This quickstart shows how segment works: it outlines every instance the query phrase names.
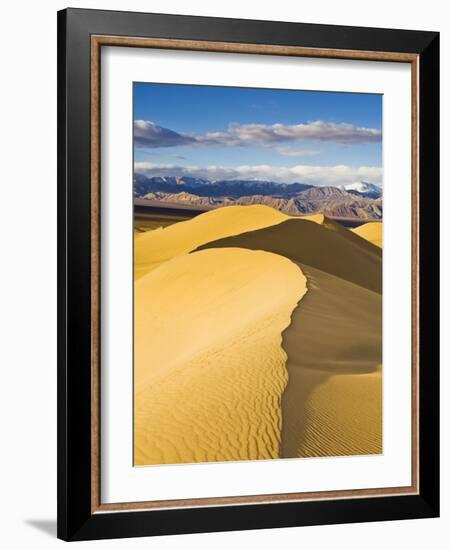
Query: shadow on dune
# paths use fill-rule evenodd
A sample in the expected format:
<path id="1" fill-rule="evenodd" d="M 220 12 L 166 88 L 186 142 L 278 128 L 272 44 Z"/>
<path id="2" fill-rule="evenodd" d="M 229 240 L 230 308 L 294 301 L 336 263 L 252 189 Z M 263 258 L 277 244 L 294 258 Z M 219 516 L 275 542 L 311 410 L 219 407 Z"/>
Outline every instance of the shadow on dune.
<path id="1" fill-rule="evenodd" d="M 373 454 L 382 452 L 382 380 L 380 374 L 382 359 L 382 251 L 349 231 L 326 219 L 323 225 L 303 220 L 289 220 L 275 226 L 212 242 L 200 248 L 238 247 L 269 251 L 290 258 L 304 272 L 308 282 L 308 291 L 293 312 L 290 325 L 282 334 L 282 345 L 287 354 L 288 383 L 283 394 L 281 406 L 282 412 L 281 457 L 289 457 Z"/>
<path id="2" fill-rule="evenodd" d="M 238 247 L 263 250 L 285 256 L 296 263 L 305 264 L 378 293 L 382 293 L 382 252 L 379 248 L 344 228 L 326 218 L 324 225 L 310 221 L 299 219 L 291 219 L 269 227 L 214 241 L 200 247 L 198 249 L 228 247 L 233 246 Z"/>
<path id="3" fill-rule="evenodd" d="M 377 400 L 371 404 L 363 391 L 349 395 L 354 401 L 354 409 L 366 411 L 365 419 L 370 415 L 374 420 L 366 423 L 358 437 L 351 437 L 346 441 L 339 441 L 334 433 L 346 406 L 343 395 L 327 395 L 328 403 L 323 403 L 324 410 L 306 410 L 310 397 L 320 386 L 324 387 L 332 376 L 341 375 L 360 376 L 361 385 L 366 386 L 365 375 L 379 371 L 382 360 L 382 303 L 380 295 L 358 286 L 305 265 L 300 264 L 301 268 L 308 280 L 308 291 L 293 313 L 291 325 L 284 331 L 282 345 L 287 354 L 288 383 L 282 398 L 282 416 L 283 420 L 281 457 L 290 457 L 342 454 L 368 454 L 381 452 L 381 410 Z M 315 432 L 315 424 L 323 427 Z M 345 418 L 353 422 L 360 419 Z M 371 405 L 375 410 L 369 411 Z"/>

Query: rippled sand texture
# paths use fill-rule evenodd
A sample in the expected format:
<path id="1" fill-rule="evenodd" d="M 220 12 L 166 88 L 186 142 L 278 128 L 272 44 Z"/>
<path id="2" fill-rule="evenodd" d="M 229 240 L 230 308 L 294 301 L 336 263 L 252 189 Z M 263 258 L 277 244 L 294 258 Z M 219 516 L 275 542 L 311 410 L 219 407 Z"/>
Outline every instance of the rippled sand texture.
<path id="1" fill-rule="evenodd" d="M 288 382 L 282 398 L 282 457 L 299 457 L 373 454 L 382 453 L 382 254 L 380 249 L 348 230 L 321 216 L 309 220 L 291 219 L 277 225 L 208 243 L 204 248 L 237 247 L 272 252 L 291 259 L 307 277 L 307 293 L 293 313 L 291 323 L 283 335 L 283 347 L 287 354 Z"/>
<path id="2" fill-rule="evenodd" d="M 268 252 L 229 247 L 195 252 L 191 254 L 181 253 L 139 277 L 135 283 L 135 465 L 278 458 L 281 454 L 282 434 L 282 396 L 287 383 L 286 354 L 281 346 L 283 332 L 289 325 L 292 312 L 306 292 L 306 280 L 300 268 L 287 258 Z M 207 223 L 197 239 L 208 239 L 210 227 Z M 189 224 L 185 222 L 161 231 L 167 231 Z M 202 218 L 210 217 L 210 213 L 196 218 L 199 226 Z"/>

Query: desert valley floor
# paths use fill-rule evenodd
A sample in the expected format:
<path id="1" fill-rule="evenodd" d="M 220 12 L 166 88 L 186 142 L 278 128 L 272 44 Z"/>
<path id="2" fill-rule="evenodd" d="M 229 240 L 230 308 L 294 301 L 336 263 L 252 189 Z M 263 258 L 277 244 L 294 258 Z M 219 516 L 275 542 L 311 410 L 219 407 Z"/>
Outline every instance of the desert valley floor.
<path id="1" fill-rule="evenodd" d="M 382 452 L 382 223 L 372 221 L 350 230 L 322 215 L 291 217 L 265 205 L 222 207 L 173 224 L 156 221 L 135 224 L 134 253 L 134 464 L 145 465 L 281 458 L 377 454 Z"/>

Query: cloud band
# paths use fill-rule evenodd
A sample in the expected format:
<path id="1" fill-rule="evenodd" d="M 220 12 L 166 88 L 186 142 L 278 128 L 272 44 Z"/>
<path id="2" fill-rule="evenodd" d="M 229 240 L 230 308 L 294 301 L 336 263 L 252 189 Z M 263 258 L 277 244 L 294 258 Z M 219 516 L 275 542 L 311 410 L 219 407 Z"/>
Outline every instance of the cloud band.
<path id="1" fill-rule="evenodd" d="M 217 146 L 242 146 L 251 145 L 265 147 L 276 146 L 280 144 L 297 142 L 301 140 L 329 142 L 341 144 L 353 144 L 379 142 L 382 138 L 381 130 L 374 128 L 357 127 L 351 124 L 317 121 L 294 125 L 274 124 L 270 125 L 256 124 L 231 124 L 225 130 L 192 135 L 177 132 L 157 125 L 151 121 L 134 120 L 134 138 L 137 147 L 154 148 L 184 146 L 198 147 Z"/>
<path id="2" fill-rule="evenodd" d="M 382 168 L 376 167 L 353 167 L 344 165 L 330 166 L 321 166 L 299 165 L 292 167 L 277 167 L 266 165 L 245 165 L 233 167 L 219 166 L 181 166 L 173 164 L 164 164 L 145 162 L 136 162 L 134 168 L 136 173 L 140 173 L 149 177 L 156 176 L 192 176 L 212 180 L 243 179 L 251 179 L 272 181 L 282 183 L 292 183 L 297 182 L 320 186 L 335 186 L 364 181 L 382 185 Z"/>

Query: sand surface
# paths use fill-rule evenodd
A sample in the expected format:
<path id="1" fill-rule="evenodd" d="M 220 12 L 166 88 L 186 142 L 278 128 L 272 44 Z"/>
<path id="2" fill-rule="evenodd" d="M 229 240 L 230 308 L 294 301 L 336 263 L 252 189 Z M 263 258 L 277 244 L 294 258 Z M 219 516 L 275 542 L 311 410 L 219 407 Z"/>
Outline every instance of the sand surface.
<path id="1" fill-rule="evenodd" d="M 382 453 L 382 378 L 381 374 L 382 352 L 382 272 L 381 253 L 377 248 L 326 218 L 324 223 L 317 219 L 315 225 L 311 221 L 291 220 L 276 226 L 207 244 L 215 248 L 229 246 L 271 251 L 289 257 L 300 267 L 307 278 L 308 292 L 293 313 L 291 323 L 283 335 L 283 347 L 287 354 L 288 382 L 282 398 L 282 434 L 281 457 L 295 457 L 373 454 Z"/>
<path id="2" fill-rule="evenodd" d="M 356 228 L 352 229 L 353 232 L 363 238 L 375 245 L 382 248 L 383 242 L 383 227 L 382 223 L 378 222 L 370 222 L 362 225 Z"/>
<path id="3" fill-rule="evenodd" d="M 176 257 L 166 262 L 137 280 L 135 284 L 135 465 L 277 458 L 281 454 L 282 426 L 282 395 L 287 383 L 286 354 L 281 346 L 283 330 L 289 325 L 291 313 L 306 292 L 306 280 L 299 267 L 288 259 L 268 252 L 231 248 L 202 251 Z"/>
<path id="4" fill-rule="evenodd" d="M 137 235 L 134 241 L 134 266 L 135 280 L 164 262 L 176 256 L 185 254 L 210 241 L 273 225 L 289 219 L 289 217 L 269 207 L 261 205 L 253 206 L 231 206 L 210 211 L 200 215 L 190 220 L 177 223 L 168 227 L 153 230 Z"/>
<path id="5" fill-rule="evenodd" d="M 382 452 L 382 251 L 368 240 L 321 215 L 293 219 L 262 205 L 218 209 L 169 227 L 141 234 L 135 240 L 136 273 L 135 290 L 135 465 L 273 458 L 374 454 Z"/>
<path id="6" fill-rule="evenodd" d="M 230 246 L 264 250 L 285 256 L 296 262 L 308 265 L 379 293 L 382 291 L 382 251 L 370 243 L 338 224 L 326 218 L 323 223 L 313 222 L 308 220 L 292 218 L 273 226 L 210 242 L 199 248 L 225 247 Z"/>
<path id="7" fill-rule="evenodd" d="M 282 407 L 283 426 L 282 435 L 282 456 L 291 457 L 373 454 L 382 453 L 382 304 L 381 295 L 365 288 L 305 265 L 300 264 L 307 278 L 309 291 L 299 307 L 293 312 L 292 323 L 283 334 L 283 346 L 288 356 L 287 365 L 289 380 L 283 396 Z"/>

